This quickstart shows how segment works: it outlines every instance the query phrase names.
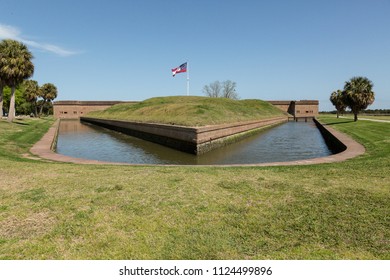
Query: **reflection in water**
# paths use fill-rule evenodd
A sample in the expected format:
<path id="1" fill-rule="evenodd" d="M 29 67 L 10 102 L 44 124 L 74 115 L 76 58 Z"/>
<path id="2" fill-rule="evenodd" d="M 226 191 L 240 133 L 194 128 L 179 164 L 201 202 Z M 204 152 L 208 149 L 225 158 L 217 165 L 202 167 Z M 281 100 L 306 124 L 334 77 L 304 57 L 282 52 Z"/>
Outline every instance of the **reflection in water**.
<path id="1" fill-rule="evenodd" d="M 198 156 L 189 154 L 120 133 L 89 124 L 85 124 L 75 120 L 62 120 L 60 124 L 57 147 L 58 153 L 74 157 L 115 162 L 122 162 L 138 164 L 182 164 L 191 165 L 214 164 L 245 164 L 299 160 L 327 156 L 331 153 L 315 124 L 311 122 L 287 122 L 271 129 L 267 129 L 255 135 L 235 143 Z"/>

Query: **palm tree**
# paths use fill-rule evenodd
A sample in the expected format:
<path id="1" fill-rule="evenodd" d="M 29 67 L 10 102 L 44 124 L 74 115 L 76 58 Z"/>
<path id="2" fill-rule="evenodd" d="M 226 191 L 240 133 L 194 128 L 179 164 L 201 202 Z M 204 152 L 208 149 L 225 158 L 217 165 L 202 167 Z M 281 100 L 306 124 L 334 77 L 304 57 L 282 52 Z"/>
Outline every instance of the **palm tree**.
<path id="1" fill-rule="evenodd" d="M 3 94 L 4 84 L 1 79 L 0 77 L 0 120 L 3 115 Z M 1 54 L 1 49 L 0 51 L 0 56 Z"/>
<path id="2" fill-rule="evenodd" d="M 343 94 L 343 100 L 344 104 L 350 108 L 354 115 L 354 121 L 357 121 L 357 116 L 360 111 L 366 109 L 369 105 L 373 103 L 375 99 L 375 95 L 372 90 L 373 84 L 368 78 L 364 77 L 354 77 L 345 83 Z"/>
<path id="3" fill-rule="evenodd" d="M 337 118 L 339 118 L 339 114 L 344 112 L 346 108 L 346 106 L 343 101 L 343 92 L 340 90 L 338 90 L 331 93 L 330 100 L 331 102 L 335 107 L 337 111 Z"/>
<path id="4" fill-rule="evenodd" d="M 3 92 L 5 85 L 6 84 L 2 81 L 1 72 L 0 73 L 0 119 L 3 115 Z M 0 69 L 1 71 L 2 65 L 1 64 L 3 60 L 3 45 L 1 41 L 0 46 Z"/>
<path id="5" fill-rule="evenodd" d="M 44 105 L 47 103 L 51 102 L 53 100 L 57 97 L 57 89 L 54 84 L 49 83 L 45 83 L 47 84 L 42 85 L 40 89 L 40 96 L 43 100 L 43 102 L 40 109 L 40 115 L 42 115 Z"/>
<path id="6" fill-rule="evenodd" d="M 25 89 L 24 94 L 24 98 L 30 103 L 34 112 L 34 115 L 36 118 L 37 114 L 37 99 L 40 95 L 40 89 L 37 81 L 33 80 L 28 80 L 24 81 L 23 85 Z"/>
<path id="7" fill-rule="evenodd" d="M 16 86 L 23 82 L 23 80 L 27 79 L 32 76 L 34 70 L 34 66 L 31 61 L 33 57 L 27 46 L 20 42 L 14 40 L 6 39 L 1 42 L 0 45 L 1 54 L 0 61 L 0 78 L 7 86 L 11 87 L 11 96 L 9 112 L 8 117 L 8 121 L 11 122 L 14 120 L 15 114 L 15 92 Z"/>

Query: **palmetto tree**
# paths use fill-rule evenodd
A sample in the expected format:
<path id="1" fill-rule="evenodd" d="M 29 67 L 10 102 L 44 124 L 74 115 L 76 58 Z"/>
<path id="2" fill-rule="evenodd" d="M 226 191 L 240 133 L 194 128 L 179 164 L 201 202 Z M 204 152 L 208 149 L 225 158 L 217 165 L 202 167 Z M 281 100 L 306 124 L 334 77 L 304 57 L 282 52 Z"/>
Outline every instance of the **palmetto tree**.
<path id="1" fill-rule="evenodd" d="M 0 120 L 3 115 L 3 95 L 4 83 L 2 81 L 0 76 Z M 0 52 L 1 54 L 1 50 Z"/>
<path id="2" fill-rule="evenodd" d="M 345 83 L 343 94 L 343 100 L 344 104 L 350 108 L 354 115 L 354 121 L 357 121 L 358 117 L 357 116 L 360 111 L 366 109 L 369 105 L 373 103 L 375 99 L 375 95 L 373 91 L 372 92 L 373 87 L 373 83 L 369 79 L 365 77 L 354 77 Z"/>
<path id="3" fill-rule="evenodd" d="M 340 90 L 338 90 L 331 93 L 330 100 L 331 102 L 335 107 L 337 111 L 337 118 L 339 118 L 339 114 L 346 110 L 346 106 L 343 100 L 343 92 Z"/>
<path id="4" fill-rule="evenodd" d="M 14 40 L 7 39 L 0 42 L 0 80 L 2 80 L 5 85 L 11 87 L 11 96 L 9 112 L 8 117 L 8 121 L 12 122 L 15 116 L 15 92 L 16 86 L 23 82 L 23 80 L 27 79 L 32 76 L 34 70 L 34 66 L 31 61 L 33 57 L 31 53 L 28 49 L 24 44 Z"/>
<path id="5" fill-rule="evenodd" d="M 5 85 L 4 80 L 3 82 L 1 75 L 1 71 L 0 74 L 0 119 L 3 115 L 3 92 Z M 4 47 L 2 41 L 0 44 L 0 71 L 2 66 L 1 65 L 2 60 L 3 52 L 2 48 Z"/>
<path id="6" fill-rule="evenodd" d="M 49 102 L 50 102 L 56 98 L 57 96 L 57 90 L 56 86 L 50 83 L 45 83 L 47 84 L 42 85 L 40 89 L 40 96 L 43 100 L 42 107 L 41 105 L 40 111 L 40 115 L 42 114 L 44 105 Z"/>
<path id="7" fill-rule="evenodd" d="M 24 97 L 27 101 L 31 103 L 35 118 L 37 115 L 37 99 L 40 95 L 40 88 L 37 81 L 33 80 L 27 80 L 23 83 L 24 89 L 25 87 Z"/>

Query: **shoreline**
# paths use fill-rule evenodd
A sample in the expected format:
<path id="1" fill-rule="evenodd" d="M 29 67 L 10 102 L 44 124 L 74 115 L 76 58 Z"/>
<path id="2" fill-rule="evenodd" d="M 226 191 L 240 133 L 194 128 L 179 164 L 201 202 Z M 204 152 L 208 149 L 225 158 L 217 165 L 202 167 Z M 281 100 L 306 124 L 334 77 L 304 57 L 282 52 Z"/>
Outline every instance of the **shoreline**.
<path id="1" fill-rule="evenodd" d="M 48 131 L 30 150 L 32 154 L 41 158 L 57 162 L 62 162 L 80 164 L 116 165 L 131 166 L 165 166 L 198 167 L 236 167 L 279 166 L 307 165 L 340 162 L 365 154 L 365 150 L 364 146 L 354 140 L 349 136 L 334 129 L 321 123 L 319 124 L 339 141 L 346 146 L 345 150 L 339 153 L 324 157 L 284 162 L 276 162 L 248 164 L 244 164 L 198 165 L 186 165 L 164 164 L 137 164 L 118 162 L 111 162 L 78 158 L 68 156 L 59 154 L 53 151 L 53 144 L 56 140 L 60 119 L 57 119 L 54 124 L 50 127 Z"/>

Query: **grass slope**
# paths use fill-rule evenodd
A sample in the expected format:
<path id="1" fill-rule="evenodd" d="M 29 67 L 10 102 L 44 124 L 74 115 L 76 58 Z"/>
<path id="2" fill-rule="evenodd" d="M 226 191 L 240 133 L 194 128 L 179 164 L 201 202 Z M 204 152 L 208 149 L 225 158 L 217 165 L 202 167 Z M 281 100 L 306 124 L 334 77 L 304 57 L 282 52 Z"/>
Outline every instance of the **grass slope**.
<path id="1" fill-rule="evenodd" d="M 27 120 L 12 124 L 0 120 L 0 259 L 390 259 L 390 173 L 390 133 L 389 124 L 321 117 L 322 121 L 339 130 L 346 132 L 365 145 L 368 151 L 365 155 L 345 162 L 310 166 L 212 168 L 208 167 L 156 167 L 92 165 L 81 165 L 28 160 L 19 158 L 47 128 L 48 120 Z"/>
<path id="2" fill-rule="evenodd" d="M 147 122 L 182 125 L 187 126 L 197 126 L 229 123 L 242 121 L 262 119 L 285 115 L 282 111 L 267 102 L 259 100 L 235 100 L 223 98 L 214 98 L 191 96 L 172 96 L 170 97 L 159 97 L 153 98 L 134 104 L 117 104 L 103 111 L 91 112 L 86 116 L 101 118 L 126 120 L 131 121 Z"/>

